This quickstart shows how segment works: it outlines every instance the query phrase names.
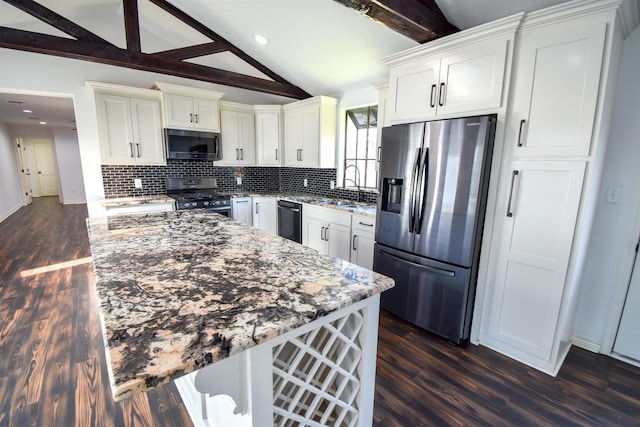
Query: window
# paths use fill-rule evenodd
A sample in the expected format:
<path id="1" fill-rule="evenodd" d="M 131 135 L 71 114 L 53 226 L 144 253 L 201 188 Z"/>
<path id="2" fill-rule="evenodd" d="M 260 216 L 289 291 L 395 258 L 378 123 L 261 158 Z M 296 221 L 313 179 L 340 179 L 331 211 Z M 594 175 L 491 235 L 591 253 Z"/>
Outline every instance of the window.
<path id="1" fill-rule="evenodd" d="M 374 105 L 350 110 L 346 110 L 345 147 L 345 151 L 343 173 L 343 184 L 345 188 L 352 187 L 357 187 L 373 189 L 377 188 L 376 152 L 377 150 L 377 106 Z"/>

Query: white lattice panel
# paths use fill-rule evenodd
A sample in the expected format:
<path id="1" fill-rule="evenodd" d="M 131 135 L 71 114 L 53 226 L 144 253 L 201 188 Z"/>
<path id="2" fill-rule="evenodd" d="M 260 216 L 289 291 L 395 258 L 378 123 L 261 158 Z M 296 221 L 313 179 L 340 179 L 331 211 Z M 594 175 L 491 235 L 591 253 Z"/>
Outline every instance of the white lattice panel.
<path id="1" fill-rule="evenodd" d="M 313 427 L 334 426 L 357 426 L 359 413 L 357 406 L 357 399 L 361 389 L 358 367 L 362 360 L 361 334 L 363 331 L 364 317 L 362 310 L 357 310 L 308 332 L 299 335 L 273 348 L 273 402 L 274 426 L 309 426 Z"/>

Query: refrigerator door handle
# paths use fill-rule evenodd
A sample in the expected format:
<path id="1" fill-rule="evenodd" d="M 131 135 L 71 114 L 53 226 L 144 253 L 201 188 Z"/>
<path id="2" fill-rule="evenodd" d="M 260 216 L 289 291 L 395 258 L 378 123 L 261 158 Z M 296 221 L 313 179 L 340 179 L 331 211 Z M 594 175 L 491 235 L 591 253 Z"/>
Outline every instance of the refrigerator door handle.
<path id="1" fill-rule="evenodd" d="M 514 182 L 516 178 L 519 174 L 519 170 L 513 170 L 512 172 L 510 188 L 508 201 L 507 206 L 507 211 L 506 215 L 507 217 L 511 217 L 513 216 L 512 207 L 512 202 L 514 186 Z"/>
<path id="2" fill-rule="evenodd" d="M 409 222 L 409 233 L 413 233 L 415 224 L 416 214 L 416 192 L 419 178 L 419 174 L 421 158 L 421 147 L 416 150 L 416 159 L 413 167 L 411 181 L 411 188 L 409 200 L 410 205 Z"/>
<path id="3" fill-rule="evenodd" d="M 420 234 L 422 227 L 425 214 L 425 199 L 427 191 L 428 184 L 429 168 L 429 149 L 428 147 L 424 149 L 424 158 L 422 166 L 422 174 L 420 182 L 420 190 L 418 198 L 418 205 L 419 209 L 418 214 L 418 223 L 416 229 L 416 234 Z"/>
<path id="4" fill-rule="evenodd" d="M 434 273 L 439 274 L 450 277 L 455 277 L 455 271 L 446 270 L 434 267 L 427 266 L 425 265 L 410 261 L 406 259 L 383 250 L 380 250 L 380 253 L 384 255 L 400 261 Z"/>

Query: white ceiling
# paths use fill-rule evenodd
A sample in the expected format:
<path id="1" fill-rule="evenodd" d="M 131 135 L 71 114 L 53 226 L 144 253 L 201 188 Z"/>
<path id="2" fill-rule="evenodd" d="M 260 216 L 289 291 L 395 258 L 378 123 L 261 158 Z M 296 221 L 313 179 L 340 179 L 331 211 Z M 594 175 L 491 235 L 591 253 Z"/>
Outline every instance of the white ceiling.
<path id="1" fill-rule="evenodd" d="M 381 60 L 385 57 L 416 45 L 417 43 L 332 0 L 170 0 L 171 3 L 196 19 L 284 78 L 313 95 L 326 95 L 339 96 L 346 91 L 364 87 L 387 78 L 388 70 Z M 120 47 L 125 47 L 121 0 L 39 0 L 40 3 Z M 436 0 L 448 20 L 462 30 L 522 11 L 530 11 L 565 2 L 566 0 Z M 147 53 L 207 42 L 206 38 L 145 0 L 139 0 L 142 50 Z M 36 118 L 61 126 L 76 126 L 68 116 L 73 107 L 69 99 L 53 102 L 29 96 L 22 101 L 30 103 Z M 8 4 L 0 1 L 0 25 L 20 29 L 61 36 L 65 35 Z M 204 84 L 225 93 L 224 100 L 249 103 L 283 103 L 283 98 L 235 88 Z M 195 60 L 204 64 L 259 77 L 265 76 L 227 52 Z M 17 104 L 9 103 L 16 95 L 0 94 L 0 121 L 11 123 L 33 123 L 33 119 L 26 118 Z M 252 37 L 257 33 L 266 36 L 270 42 L 267 46 L 259 46 Z"/>

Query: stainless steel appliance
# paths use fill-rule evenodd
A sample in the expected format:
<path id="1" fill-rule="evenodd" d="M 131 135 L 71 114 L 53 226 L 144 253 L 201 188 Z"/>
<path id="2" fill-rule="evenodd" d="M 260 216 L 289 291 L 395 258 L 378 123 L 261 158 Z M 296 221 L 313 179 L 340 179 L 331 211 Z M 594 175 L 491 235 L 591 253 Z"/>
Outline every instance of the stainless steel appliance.
<path id="1" fill-rule="evenodd" d="M 278 200 L 278 235 L 299 243 L 302 243 L 302 206 L 301 204 L 283 200 Z"/>
<path id="2" fill-rule="evenodd" d="M 212 160 L 220 160 L 222 156 L 221 138 L 219 133 L 212 132 L 194 131 L 165 128 L 164 134 L 167 158 L 172 159 Z"/>
<path id="3" fill-rule="evenodd" d="M 395 279 L 397 286 L 381 295 L 381 307 L 456 344 L 461 344 L 469 338 L 488 183 L 496 120 L 495 115 L 490 115 L 392 126 L 382 129 L 380 181 L 374 262 L 374 270 Z"/>
<path id="4" fill-rule="evenodd" d="M 176 210 L 193 209 L 206 209 L 230 217 L 231 209 L 231 204 L 230 197 L 217 192 L 217 183 L 215 177 L 188 177 L 184 178 L 165 178 L 165 182 L 167 190 L 167 195 L 176 199 Z"/>

